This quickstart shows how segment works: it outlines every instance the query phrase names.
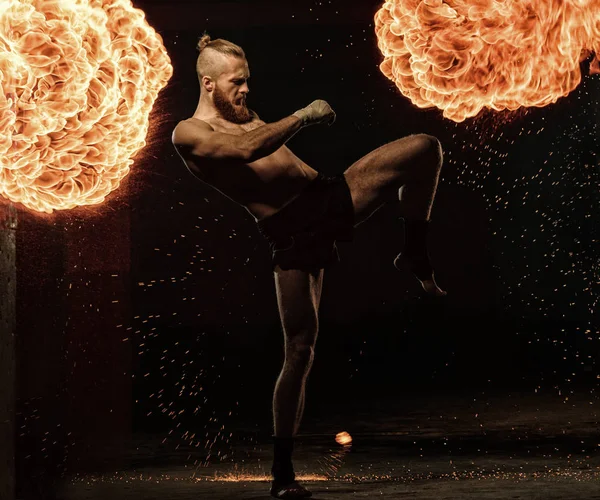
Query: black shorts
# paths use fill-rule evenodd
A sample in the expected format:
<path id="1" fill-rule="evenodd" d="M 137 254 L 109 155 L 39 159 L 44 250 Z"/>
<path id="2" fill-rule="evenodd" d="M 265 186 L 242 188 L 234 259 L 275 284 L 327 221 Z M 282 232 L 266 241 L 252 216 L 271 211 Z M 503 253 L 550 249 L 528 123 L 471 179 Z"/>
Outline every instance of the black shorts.
<path id="1" fill-rule="evenodd" d="M 272 253 L 273 267 L 278 266 L 283 270 L 296 269 L 307 271 L 314 271 L 325 268 L 340 260 L 335 241 L 352 241 L 354 233 L 354 210 L 349 187 L 343 175 L 329 177 L 320 174 L 293 200 L 276 213 L 259 221 L 258 226 L 260 233 L 268 240 Z"/>

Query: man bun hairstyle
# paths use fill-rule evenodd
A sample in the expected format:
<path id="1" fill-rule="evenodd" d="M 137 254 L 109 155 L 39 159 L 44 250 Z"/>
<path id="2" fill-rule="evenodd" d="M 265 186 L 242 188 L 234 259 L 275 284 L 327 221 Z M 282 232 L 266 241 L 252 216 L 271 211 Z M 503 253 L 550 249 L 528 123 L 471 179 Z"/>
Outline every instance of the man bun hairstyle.
<path id="1" fill-rule="evenodd" d="M 211 39 L 209 35 L 205 33 L 199 40 L 197 46 L 197 50 L 200 52 L 210 43 Z"/>
<path id="2" fill-rule="evenodd" d="M 229 41 L 222 39 L 218 39 L 212 40 L 210 36 L 205 32 L 199 40 L 197 44 L 197 49 L 200 53 L 198 57 L 196 68 L 200 81 L 203 76 L 209 76 L 214 78 L 218 76 L 220 58 L 219 55 L 230 56 L 245 59 L 245 53 L 241 47 Z"/>

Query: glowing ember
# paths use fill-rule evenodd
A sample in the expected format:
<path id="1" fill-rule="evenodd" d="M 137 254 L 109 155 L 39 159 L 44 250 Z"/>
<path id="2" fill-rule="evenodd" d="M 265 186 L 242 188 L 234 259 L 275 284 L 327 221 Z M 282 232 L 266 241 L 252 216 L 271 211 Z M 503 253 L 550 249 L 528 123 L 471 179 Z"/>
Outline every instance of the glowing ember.
<path id="1" fill-rule="evenodd" d="M 476 115 L 484 108 L 514 110 L 520 107 L 543 106 L 553 103 L 576 88 L 581 80 L 580 62 L 595 53 L 590 70 L 593 74 L 600 70 L 597 56 L 600 52 L 600 0 L 387 0 L 376 14 L 375 23 L 379 47 L 384 57 L 380 67 L 384 75 L 394 82 L 401 92 L 420 108 L 439 107 L 446 118 L 459 122 Z"/>
<path id="2" fill-rule="evenodd" d="M 352 438 L 349 433 L 345 432 L 341 432 L 337 434 L 335 439 L 338 444 L 343 445 L 348 445 L 352 443 Z"/>
<path id="3" fill-rule="evenodd" d="M 135 156 L 145 145 L 149 114 L 160 90 L 167 84 L 173 70 L 161 37 L 147 24 L 143 11 L 133 8 L 130 0 L 2 0 L 0 4 L 0 157 L 0 194 L 31 209 L 44 212 L 100 203 L 117 187 L 129 171 Z"/>
<path id="4" fill-rule="evenodd" d="M 272 480 L 271 475 L 262 475 L 238 473 L 228 473 L 230 474 L 217 475 L 211 478 L 197 478 L 197 481 L 231 482 L 267 482 Z M 322 475 L 308 474 L 297 474 L 295 478 L 299 481 L 312 482 L 321 481 L 328 481 L 327 477 Z"/>

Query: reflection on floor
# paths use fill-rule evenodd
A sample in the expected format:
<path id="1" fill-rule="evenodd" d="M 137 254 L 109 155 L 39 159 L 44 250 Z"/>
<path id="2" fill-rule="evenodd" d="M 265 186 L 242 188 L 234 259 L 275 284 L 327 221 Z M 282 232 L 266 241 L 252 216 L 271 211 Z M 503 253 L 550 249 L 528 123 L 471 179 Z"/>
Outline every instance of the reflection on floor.
<path id="1" fill-rule="evenodd" d="M 368 405 L 322 406 L 307 416 L 297 445 L 295 463 L 298 476 L 312 490 L 314 499 L 368 498 L 372 497 L 426 499 L 458 498 L 571 499 L 600 499 L 600 438 L 596 397 L 593 390 L 568 397 L 556 394 L 450 395 L 431 399 L 424 395 L 408 395 L 404 399 L 371 401 Z M 137 436 L 125 470 L 71 477 L 59 497 L 65 500 L 187 499 L 268 499 L 268 473 L 270 465 L 269 425 L 246 421 L 234 423 L 228 429 L 232 437 L 229 445 L 213 452 L 212 459 L 205 460 L 205 450 L 186 446 L 182 443 L 165 444 L 163 436 Z M 339 445 L 334 437 L 343 430 L 353 436 L 351 445 Z"/>

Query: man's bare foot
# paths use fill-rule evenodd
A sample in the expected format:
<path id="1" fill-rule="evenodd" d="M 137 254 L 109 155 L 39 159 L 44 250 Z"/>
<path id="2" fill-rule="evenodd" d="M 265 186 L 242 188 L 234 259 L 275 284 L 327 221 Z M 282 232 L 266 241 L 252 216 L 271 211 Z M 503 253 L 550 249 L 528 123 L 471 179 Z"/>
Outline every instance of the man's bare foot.
<path id="1" fill-rule="evenodd" d="M 429 295 L 436 296 L 446 296 L 447 292 L 443 290 L 439 287 L 435 281 L 433 273 L 430 280 L 426 280 L 422 281 L 418 278 L 417 279 L 420 283 L 425 292 Z"/>
<path id="2" fill-rule="evenodd" d="M 294 499 L 307 498 L 312 496 L 312 493 L 305 488 L 296 481 L 286 484 L 282 484 L 273 482 L 272 487 L 270 492 L 271 496 L 281 499 Z"/>
<path id="3" fill-rule="evenodd" d="M 446 296 L 447 292 L 441 289 L 436 283 L 433 271 L 431 271 L 431 277 L 426 278 L 422 275 L 419 277 L 412 268 L 411 264 L 407 259 L 402 257 L 401 253 L 394 259 L 394 265 L 399 271 L 404 267 L 410 271 L 419 282 L 427 295 L 439 297 Z"/>

